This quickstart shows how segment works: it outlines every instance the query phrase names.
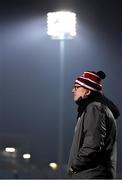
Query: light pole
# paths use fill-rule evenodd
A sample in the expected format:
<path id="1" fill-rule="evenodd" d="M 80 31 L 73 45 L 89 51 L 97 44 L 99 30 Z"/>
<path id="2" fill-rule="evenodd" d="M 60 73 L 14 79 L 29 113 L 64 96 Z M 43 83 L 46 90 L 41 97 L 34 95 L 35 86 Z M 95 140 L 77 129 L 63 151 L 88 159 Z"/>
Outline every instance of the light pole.
<path id="1" fill-rule="evenodd" d="M 76 14 L 72 12 L 64 11 L 58 11 L 56 12 L 49 12 L 47 15 L 47 33 L 52 39 L 56 39 L 60 40 L 60 72 L 59 97 L 59 133 L 58 152 L 58 156 L 59 172 L 59 178 L 61 178 L 62 165 L 63 155 L 63 130 L 64 112 L 64 107 L 63 109 L 64 103 L 64 44 L 65 39 L 73 39 L 76 35 Z"/>

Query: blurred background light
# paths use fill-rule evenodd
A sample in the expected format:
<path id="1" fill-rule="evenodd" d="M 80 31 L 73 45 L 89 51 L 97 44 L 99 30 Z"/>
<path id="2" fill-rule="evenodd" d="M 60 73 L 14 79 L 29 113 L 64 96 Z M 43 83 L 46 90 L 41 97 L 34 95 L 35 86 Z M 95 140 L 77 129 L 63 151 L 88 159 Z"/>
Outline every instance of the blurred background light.
<path id="1" fill-rule="evenodd" d="M 15 152 L 17 150 L 15 148 L 11 147 L 6 147 L 5 150 L 7 152 Z"/>
<path id="2" fill-rule="evenodd" d="M 31 157 L 31 155 L 29 154 L 23 154 L 23 158 L 26 159 L 30 159 Z"/>
<path id="3" fill-rule="evenodd" d="M 57 163 L 53 162 L 51 163 L 49 163 L 49 167 L 51 167 L 51 169 L 56 170 L 58 167 Z"/>

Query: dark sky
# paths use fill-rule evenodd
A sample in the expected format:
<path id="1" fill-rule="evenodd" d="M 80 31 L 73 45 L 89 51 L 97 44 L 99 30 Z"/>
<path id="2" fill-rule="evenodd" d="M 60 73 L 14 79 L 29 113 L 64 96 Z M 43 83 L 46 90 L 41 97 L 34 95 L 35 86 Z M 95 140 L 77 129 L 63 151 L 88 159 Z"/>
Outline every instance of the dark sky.
<path id="1" fill-rule="evenodd" d="M 121 11 L 122 7 L 120 1 L 112 0 L 82 0 L 78 1 L 68 0 L 4 0 L 0 2 L 0 100 L 0 135 L 6 139 L 11 138 L 9 139 L 14 139 L 14 143 L 18 145 L 25 144 L 27 150 L 32 152 L 32 162 L 40 166 L 51 161 L 58 161 L 59 123 L 60 104 L 59 100 L 60 84 L 60 68 L 61 64 L 60 49 L 60 42 L 56 40 L 51 40 L 46 33 L 46 14 L 51 11 L 62 10 L 62 9 L 74 11 L 77 15 L 77 37 L 72 40 L 65 40 L 64 45 L 63 84 L 62 96 L 63 108 L 63 130 L 62 134 L 63 140 L 63 161 L 66 165 L 68 158 L 69 148 L 71 144 L 75 122 L 76 107 L 73 101 L 71 91 L 75 78 L 85 70 L 104 70 L 107 76 L 104 82 L 104 93 L 116 103 L 119 107 L 121 112 L 122 105 L 121 94 L 122 89 L 121 85 L 122 49 L 122 15 Z M 119 174 L 122 166 L 122 148 L 121 141 L 122 137 L 121 133 L 121 118 L 117 119 L 118 127 L 118 172 Z"/>

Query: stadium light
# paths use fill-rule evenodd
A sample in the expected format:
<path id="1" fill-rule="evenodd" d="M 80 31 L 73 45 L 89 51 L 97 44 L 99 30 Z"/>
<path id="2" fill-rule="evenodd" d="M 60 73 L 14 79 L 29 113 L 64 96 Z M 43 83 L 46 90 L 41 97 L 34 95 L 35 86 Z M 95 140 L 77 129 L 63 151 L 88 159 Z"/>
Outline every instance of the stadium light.
<path id="1" fill-rule="evenodd" d="M 72 39 L 76 34 L 76 14 L 72 12 L 64 11 L 58 11 L 56 12 L 49 12 L 47 15 L 47 34 L 53 38 L 54 39 Z"/>

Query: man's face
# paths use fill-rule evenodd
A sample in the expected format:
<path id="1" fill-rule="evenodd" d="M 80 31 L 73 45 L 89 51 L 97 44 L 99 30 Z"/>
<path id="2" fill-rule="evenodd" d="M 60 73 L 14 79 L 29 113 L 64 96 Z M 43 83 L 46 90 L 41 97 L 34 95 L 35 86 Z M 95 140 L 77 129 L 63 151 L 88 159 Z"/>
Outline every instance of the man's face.
<path id="1" fill-rule="evenodd" d="M 86 97 L 89 93 L 90 90 L 87 89 L 79 85 L 75 85 L 73 89 L 72 88 L 72 92 L 74 96 L 74 101 L 77 101 L 81 96 L 84 100 L 85 97 L 86 99 Z"/>

